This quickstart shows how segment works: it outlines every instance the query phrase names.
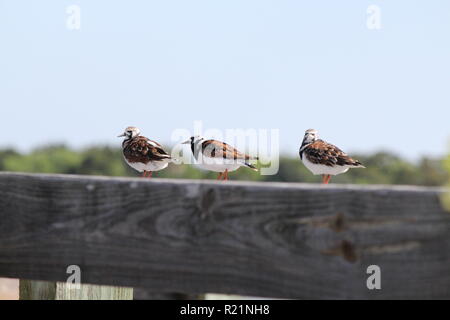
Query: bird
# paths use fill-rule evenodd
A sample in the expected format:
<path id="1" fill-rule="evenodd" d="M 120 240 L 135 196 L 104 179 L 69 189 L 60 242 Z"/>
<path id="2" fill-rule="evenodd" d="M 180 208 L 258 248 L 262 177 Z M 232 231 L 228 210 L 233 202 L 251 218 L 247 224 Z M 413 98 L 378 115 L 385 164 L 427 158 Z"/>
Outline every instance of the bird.
<path id="1" fill-rule="evenodd" d="M 299 152 L 300 158 L 304 165 L 315 175 L 322 175 L 322 184 L 328 184 L 332 175 L 336 175 L 347 172 L 351 168 L 365 168 L 360 161 L 353 159 L 337 147 L 329 143 L 318 138 L 318 131 L 314 129 L 308 129 L 305 133 Z"/>
<path id="2" fill-rule="evenodd" d="M 143 172 L 142 177 L 146 177 L 151 178 L 154 171 L 158 171 L 167 167 L 172 160 L 171 156 L 164 150 L 160 144 L 143 136 L 140 136 L 140 129 L 132 126 L 126 128 L 124 132 L 117 137 L 126 137 L 122 143 L 123 155 L 126 163 L 131 167 L 139 172 Z"/>
<path id="3" fill-rule="evenodd" d="M 190 144 L 191 150 L 198 164 L 201 168 L 219 173 L 217 180 L 228 180 L 228 173 L 234 171 L 243 166 L 247 167 L 255 171 L 259 170 L 253 165 L 249 163 L 252 160 L 258 160 L 258 157 L 252 157 L 239 151 L 235 148 L 224 142 L 212 139 L 207 140 L 200 136 L 193 136 L 181 144 Z"/>

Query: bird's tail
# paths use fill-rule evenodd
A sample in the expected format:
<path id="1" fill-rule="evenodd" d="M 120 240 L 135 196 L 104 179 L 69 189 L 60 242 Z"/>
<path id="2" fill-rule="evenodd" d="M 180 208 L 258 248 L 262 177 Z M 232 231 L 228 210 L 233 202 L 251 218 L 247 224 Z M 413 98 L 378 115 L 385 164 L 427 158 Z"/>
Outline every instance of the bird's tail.
<path id="1" fill-rule="evenodd" d="M 255 171 L 258 171 L 258 168 L 255 166 L 247 162 L 244 162 L 245 165 Z M 259 159 L 259 157 L 248 157 L 247 161 L 248 160 L 254 160 L 258 161 Z"/>
<path id="2" fill-rule="evenodd" d="M 246 162 L 245 165 L 255 171 L 258 171 L 258 168 L 251 164 Z"/>
<path id="3" fill-rule="evenodd" d="M 352 163 L 352 167 L 355 168 L 366 168 L 360 161 L 356 160 Z"/>

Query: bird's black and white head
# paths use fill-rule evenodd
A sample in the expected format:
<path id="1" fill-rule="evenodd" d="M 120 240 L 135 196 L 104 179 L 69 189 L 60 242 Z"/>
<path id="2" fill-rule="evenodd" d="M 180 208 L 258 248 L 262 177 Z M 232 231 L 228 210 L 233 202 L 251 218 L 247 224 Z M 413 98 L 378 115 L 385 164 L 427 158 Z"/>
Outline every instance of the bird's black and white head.
<path id="1" fill-rule="evenodd" d="M 198 135 L 190 137 L 188 140 L 187 140 L 181 143 L 183 144 L 186 144 L 197 145 L 205 140 L 202 136 Z"/>
<path id="2" fill-rule="evenodd" d="M 131 127 L 127 127 L 124 132 L 120 135 L 117 137 L 124 137 L 127 139 L 132 139 L 140 135 L 140 130 L 139 128 L 130 126 Z"/>
<path id="3" fill-rule="evenodd" d="M 200 153 L 202 148 L 201 149 L 202 144 L 205 140 L 202 136 L 198 135 L 190 137 L 188 140 L 187 140 L 181 143 L 184 144 L 189 144 L 190 146 L 190 148 L 195 158 L 198 159 Z"/>
<path id="4" fill-rule="evenodd" d="M 312 143 L 318 139 L 318 131 L 314 129 L 307 129 L 305 133 L 302 145 L 308 144 Z"/>

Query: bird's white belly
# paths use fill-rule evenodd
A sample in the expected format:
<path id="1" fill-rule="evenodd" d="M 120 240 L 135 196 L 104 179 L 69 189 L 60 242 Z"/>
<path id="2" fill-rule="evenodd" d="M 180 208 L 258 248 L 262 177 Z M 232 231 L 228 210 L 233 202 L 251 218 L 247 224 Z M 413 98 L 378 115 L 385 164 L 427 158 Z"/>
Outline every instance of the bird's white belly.
<path id="1" fill-rule="evenodd" d="M 205 169 L 206 170 L 217 172 L 223 172 L 226 170 L 230 171 L 229 172 L 237 170 L 240 167 L 244 165 L 243 163 L 233 159 L 214 158 L 208 157 L 203 156 L 197 160 L 197 165 L 201 168 Z"/>
<path id="2" fill-rule="evenodd" d="M 146 164 L 138 162 L 134 162 L 134 163 L 126 161 L 128 165 L 139 172 L 148 171 L 158 171 L 163 169 L 167 167 L 170 161 L 166 160 L 161 160 L 163 161 L 154 161 L 149 162 Z"/>
<path id="3" fill-rule="evenodd" d="M 340 166 L 336 165 L 334 166 L 328 166 L 319 164 L 315 164 L 309 161 L 305 155 L 304 154 L 302 161 L 307 168 L 315 175 L 336 175 L 347 172 L 348 171 L 350 167 L 346 165 L 347 166 Z"/>

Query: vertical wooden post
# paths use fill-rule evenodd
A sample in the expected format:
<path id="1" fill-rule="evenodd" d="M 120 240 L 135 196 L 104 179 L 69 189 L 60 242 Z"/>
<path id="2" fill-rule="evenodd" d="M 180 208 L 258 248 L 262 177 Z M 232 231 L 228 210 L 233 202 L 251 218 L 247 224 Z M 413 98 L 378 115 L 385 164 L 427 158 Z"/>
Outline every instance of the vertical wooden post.
<path id="1" fill-rule="evenodd" d="M 133 288 L 108 286 L 82 284 L 77 289 L 74 284 L 59 282 L 52 282 L 29 280 L 25 280 L 21 279 L 19 287 L 19 299 L 22 300 L 133 300 Z"/>
<path id="2" fill-rule="evenodd" d="M 55 300 L 56 294 L 56 283 L 52 282 L 27 280 L 20 279 L 19 284 L 19 300 Z"/>

